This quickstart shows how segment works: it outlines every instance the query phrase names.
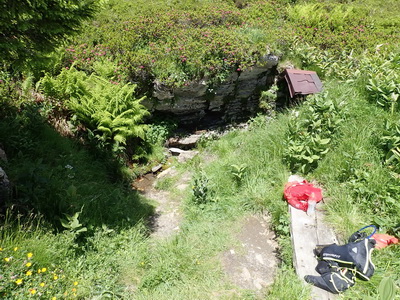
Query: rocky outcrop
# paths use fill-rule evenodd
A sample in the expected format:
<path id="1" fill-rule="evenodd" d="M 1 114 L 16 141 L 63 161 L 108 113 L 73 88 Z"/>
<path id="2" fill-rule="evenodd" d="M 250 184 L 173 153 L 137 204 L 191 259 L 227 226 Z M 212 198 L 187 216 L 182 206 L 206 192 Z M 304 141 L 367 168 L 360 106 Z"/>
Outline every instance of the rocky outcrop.
<path id="1" fill-rule="evenodd" d="M 10 182 L 7 175 L 3 169 L 3 168 L 0 167 L 0 205 L 3 205 L 6 200 L 8 199 L 10 192 Z M 0 160 L 4 162 L 7 162 L 7 158 L 5 153 L 3 149 L 0 148 Z"/>
<path id="2" fill-rule="evenodd" d="M 211 116 L 223 122 L 235 120 L 240 120 L 254 113 L 258 109 L 259 101 L 259 97 L 262 90 L 266 90 L 273 83 L 276 72 L 276 67 L 278 63 L 278 57 L 270 55 L 266 55 L 262 60 L 260 64 L 246 70 L 233 72 L 225 81 L 217 86 L 213 86 L 205 79 L 194 82 L 189 85 L 178 88 L 171 88 L 158 81 L 154 82 L 152 96 L 145 100 L 143 103 L 151 112 L 163 115 L 171 115 L 176 117 L 183 124 L 195 124 Z"/>

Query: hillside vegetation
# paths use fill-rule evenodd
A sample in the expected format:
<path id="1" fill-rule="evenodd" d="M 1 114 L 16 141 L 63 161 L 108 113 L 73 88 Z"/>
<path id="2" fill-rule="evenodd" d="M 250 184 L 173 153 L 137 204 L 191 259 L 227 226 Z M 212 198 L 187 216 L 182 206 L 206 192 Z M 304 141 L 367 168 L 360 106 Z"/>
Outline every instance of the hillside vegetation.
<path id="1" fill-rule="evenodd" d="M 295 173 L 318 181 L 324 188 L 329 222 L 344 242 L 351 233 L 366 225 L 374 224 L 383 232 L 399 237 L 400 231 L 400 51 L 398 43 L 400 36 L 400 2 L 393 0 L 384 3 L 374 0 L 346 1 L 258 1 L 254 0 L 218 1 L 102 1 L 95 15 L 84 23 L 80 34 L 73 36 L 57 49 L 34 59 L 14 56 L 16 50 L 0 61 L 0 147 L 5 150 L 8 160 L 0 160 L 0 167 L 5 170 L 12 184 L 12 190 L 0 204 L 0 298 L 6 299 L 257 299 L 255 292 L 236 288 L 225 277 L 218 257 L 232 242 L 238 219 L 249 213 L 265 211 L 269 213 L 280 245 L 280 268 L 273 285 L 264 291 L 264 299 L 310 299 L 309 288 L 303 286 L 293 270 L 287 204 L 282 198 L 283 187 L 289 175 Z M 278 55 L 282 64 L 317 71 L 324 84 L 324 91 L 282 110 L 255 116 L 248 121 L 248 130 L 234 130 L 218 140 L 204 138 L 198 146 L 199 156 L 188 162 L 177 166 L 178 173 L 193 172 L 193 180 L 186 190 L 182 208 L 183 218 L 179 233 L 166 240 L 152 239 L 147 220 L 154 211 L 154 205 L 131 188 L 132 180 L 158 163 L 175 164 L 174 160 L 167 162 L 161 145 L 177 126 L 174 120 L 155 121 L 140 102 L 155 81 L 171 86 L 181 86 L 203 78 L 218 86 L 232 70 L 239 72 L 260 62 L 266 54 Z M 398 299 L 400 295 L 390 296 L 390 286 L 398 290 L 400 283 L 400 246 L 391 246 L 373 253 L 376 272 L 369 282 L 360 281 L 342 295 L 341 299 Z M 158 187 L 177 193 L 172 180 Z M 273 102 L 276 94 L 261 96 Z"/>

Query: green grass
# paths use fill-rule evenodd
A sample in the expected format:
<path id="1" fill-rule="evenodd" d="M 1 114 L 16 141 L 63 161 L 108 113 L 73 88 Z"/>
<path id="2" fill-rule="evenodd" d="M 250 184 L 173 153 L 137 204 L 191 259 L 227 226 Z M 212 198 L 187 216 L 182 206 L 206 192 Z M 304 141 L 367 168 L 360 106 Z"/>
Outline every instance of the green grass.
<path id="1" fill-rule="evenodd" d="M 292 260 L 287 204 L 282 198 L 283 187 L 290 173 L 283 159 L 290 113 L 284 112 L 267 121 L 263 115 L 252 119 L 248 130 L 234 130 L 219 140 L 205 142 L 198 157 L 179 167 L 178 177 L 188 171 L 195 175 L 204 174 L 207 195 L 201 203 L 194 201 L 190 188 L 180 195 L 183 199 L 181 232 L 171 238 L 156 241 L 150 237 L 143 221 L 152 211 L 151 205 L 128 187 L 115 170 L 116 165 L 103 154 L 94 152 L 60 135 L 48 126 L 35 111 L 26 109 L 20 114 L 8 113 L 0 123 L 1 139 L 9 156 L 9 164 L 3 164 L 16 186 L 13 203 L 9 202 L 8 219 L 2 226 L 1 247 L 11 252 L 14 247 L 34 254 L 35 265 L 52 269 L 62 269 L 67 279 L 61 290 L 71 288 L 68 282 L 78 281 L 77 294 L 79 298 L 166 299 L 204 299 L 211 296 L 223 299 L 252 299 L 256 297 L 253 292 L 236 288 L 225 278 L 219 257 L 235 241 L 233 236 L 242 217 L 255 212 L 268 211 L 281 248 L 279 255 L 282 261 L 275 282 L 266 292 L 266 299 L 307 299 L 309 288 L 303 286 L 291 266 Z M 399 219 L 399 213 L 393 208 L 388 195 L 395 198 L 397 190 L 392 187 L 397 181 L 383 163 L 383 154 L 379 144 L 385 119 L 396 117 L 365 99 L 365 95 L 355 89 L 355 83 L 324 82 L 329 96 L 345 104 L 344 121 L 338 129 L 332 148 L 320 162 L 315 170 L 307 175 L 307 179 L 316 179 L 324 186 L 328 209 L 328 220 L 344 242 L 351 233 L 367 224 L 381 222 L 381 228 L 390 231 Z M 346 300 L 366 295 L 376 296 L 380 279 L 390 276 L 398 283 L 399 277 L 396 246 L 374 252 L 373 259 L 378 269 L 370 283 L 359 282 L 343 295 Z M 64 231 L 59 219 L 83 210 L 78 219 L 80 226 Z M 174 186 L 178 179 L 172 178 L 159 182 L 158 188 L 169 190 L 177 196 Z M 308 108 L 306 101 L 301 108 L 293 107 L 301 116 Z M 17 219 L 17 213 L 26 215 Z M 88 231 L 80 232 L 83 227 Z"/>
<path id="2" fill-rule="evenodd" d="M 203 141 L 200 155 L 179 168 L 178 176 L 158 181 L 157 188 L 170 191 L 174 197 L 182 198 L 183 220 L 178 234 L 164 240 L 156 240 L 150 236 L 145 220 L 154 210 L 153 204 L 131 189 L 129 180 L 165 160 L 161 143 L 175 124 L 154 124 L 147 138 L 158 146 L 143 155 L 150 164 L 133 166 L 133 170 L 121 166 L 108 154 L 62 136 L 47 124 L 43 111 L 48 108 L 24 98 L 18 98 L 18 89 L 10 93 L 5 85 L 0 85 L 0 140 L 9 158 L 8 163 L 0 162 L 13 184 L 13 195 L 0 210 L 0 257 L 2 270 L 18 272 L 12 280 L 0 276 L 0 295 L 7 299 L 27 299 L 30 287 L 39 289 L 41 275 L 27 277 L 23 264 L 11 266 L 4 258 L 26 259 L 27 253 L 33 253 L 35 268 L 47 268 L 49 272 L 60 272 L 65 276 L 52 291 L 46 288 L 55 282 L 49 277 L 43 290 L 49 298 L 67 292 L 66 300 L 74 293 L 81 299 L 256 299 L 254 292 L 237 288 L 227 280 L 220 262 L 220 255 L 236 242 L 234 236 L 244 216 L 262 211 L 268 211 L 280 246 L 280 269 L 273 285 L 265 291 L 265 299 L 309 299 L 309 288 L 302 285 L 292 267 L 292 250 L 289 232 L 289 220 L 286 203 L 282 198 L 283 188 L 291 171 L 283 159 L 289 135 L 290 112 L 296 110 L 303 122 L 311 108 L 307 101 L 280 113 L 270 120 L 261 115 L 250 120 L 248 131 L 235 130 L 216 141 Z M 323 80 L 328 99 L 343 104 L 343 122 L 337 127 L 327 153 L 305 178 L 317 180 L 324 188 L 328 212 L 327 219 L 343 243 L 356 230 L 368 224 L 377 224 L 382 232 L 398 235 L 400 222 L 398 160 L 387 164 L 382 139 L 386 120 L 396 121 L 400 116 L 399 111 L 389 112 L 369 101 L 365 86 L 368 76 L 356 75 L 357 60 L 352 61 L 345 52 L 334 68 L 328 52 L 319 55 L 301 50 L 312 58 L 297 58 L 304 68 L 315 59 L 325 58 L 316 66 L 334 78 L 337 70 L 345 79 L 351 69 L 353 81 Z M 231 31 L 211 23 L 216 20 L 206 10 L 215 4 L 208 1 L 197 7 L 198 1 L 171 1 L 164 7 L 174 6 L 174 14 L 162 19 L 164 23 L 172 20 L 182 30 L 182 20 L 187 20 L 181 9 L 189 8 L 193 15 L 197 13 L 199 26 L 178 32 L 178 41 L 173 41 L 167 31 L 161 34 L 169 42 L 147 35 L 148 41 L 134 34 L 125 40 L 113 35 L 112 46 L 118 50 L 134 45 L 145 50 L 131 53 L 126 62 L 132 69 L 111 73 L 116 81 L 119 75 L 143 78 L 150 74 L 175 84 L 204 75 L 217 76 L 209 67 L 216 67 L 220 75 L 237 64 L 250 65 L 270 38 L 272 43 L 277 38 L 273 30 L 266 32 L 265 28 L 280 22 L 283 12 L 274 12 L 271 2 L 243 1 L 250 4 L 243 10 L 233 9 L 238 19 L 246 18 L 247 25 Z M 379 284 L 383 278 L 390 277 L 400 285 L 399 246 L 392 246 L 373 253 L 376 272 L 370 282 L 359 282 L 343 295 L 343 299 L 377 298 Z M 376 17 L 378 29 L 389 35 L 399 20 L 394 14 L 397 2 L 376 6 L 376 0 L 364 0 L 351 5 L 365 5 Z M 170 56 L 156 49 L 149 55 L 150 40 L 162 44 L 161 50 L 184 42 L 188 33 L 194 34 L 188 42 L 189 59 L 199 59 L 192 66 L 180 59 L 180 50 Z M 222 52 L 206 53 L 198 43 L 217 43 L 225 38 L 235 41 Z M 106 39 L 112 32 L 107 24 L 87 33 L 89 41 Z M 184 172 L 191 172 L 195 178 L 184 192 L 173 188 Z M 127 19 L 128 9 L 119 14 L 111 11 L 99 16 L 99 21 Z M 133 26 L 146 26 L 149 31 L 158 33 L 152 14 L 143 25 L 140 18 L 131 21 Z M 375 36 L 354 37 L 352 44 L 367 39 L 374 47 L 379 38 Z M 99 66 L 100 60 L 93 66 L 109 73 L 117 64 L 112 62 Z M 219 37 L 209 41 L 207 36 L 196 38 L 206 27 Z M 237 47 L 240 51 L 232 56 L 227 67 L 222 59 Z M 64 228 L 60 221 L 76 215 L 77 219 Z M 147 14 L 145 1 L 140 1 L 140 6 L 132 8 Z M 77 50 L 80 58 L 90 55 L 82 46 Z M 389 8 L 391 15 L 387 18 L 378 10 Z M 288 40 L 281 38 L 280 51 L 287 46 Z M 21 277 L 27 282 L 19 287 L 14 282 Z M 6 280 L 9 285 L 6 296 L 1 289 Z M 224 13 L 219 11 L 217 15 L 226 27 Z M 110 2 L 117 10 L 125 7 L 121 4 Z M 90 71 L 91 65 L 83 63 L 80 68 Z M 99 45 L 95 51 L 105 50 L 106 45 Z M 224 2 L 223 8 L 228 9 L 233 3 Z M 157 0 L 147 4 L 155 9 Z M 368 65 L 376 58 L 372 53 Z M 255 49 L 254 57 L 246 56 Z M 326 42 L 319 35 L 317 42 Z M 153 65 L 152 58 L 161 58 Z M 398 61 L 392 60 L 393 70 Z M 199 192 L 195 197 L 192 186 Z M 76 289 L 70 284 L 77 281 Z"/>

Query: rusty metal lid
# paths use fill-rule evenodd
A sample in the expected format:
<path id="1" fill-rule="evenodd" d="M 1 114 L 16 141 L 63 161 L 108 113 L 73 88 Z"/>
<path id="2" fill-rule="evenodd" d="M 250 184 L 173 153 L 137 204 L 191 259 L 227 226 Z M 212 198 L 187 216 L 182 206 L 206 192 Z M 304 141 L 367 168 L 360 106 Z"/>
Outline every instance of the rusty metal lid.
<path id="1" fill-rule="evenodd" d="M 316 72 L 312 71 L 292 69 L 287 69 L 283 72 L 283 76 L 287 82 L 289 89 L 291 99 L 292 98 L 297 95 L 305 95 L 317 93 L 322 91 L 322 83 L 319 78 Z"/>

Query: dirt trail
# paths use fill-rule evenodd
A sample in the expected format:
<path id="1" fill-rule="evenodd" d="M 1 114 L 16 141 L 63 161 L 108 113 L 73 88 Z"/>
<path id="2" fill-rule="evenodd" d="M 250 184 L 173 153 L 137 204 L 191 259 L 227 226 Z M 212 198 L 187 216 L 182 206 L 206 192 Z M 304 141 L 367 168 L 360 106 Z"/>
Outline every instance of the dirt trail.
<path id="1" fill-rule="evenodd" d="M 178 193 L 174 194 L 169 191 L 167 191 L 154 188 L 158 180 L 167 177 L 174 177 L 178 175 L 177 170 L 173 167 L 162 172 L 156 176 L 152 174 L 149 174 L 141 178 L 141 180 L 134 183 L 134 186 L 143 196 L 156 202 L 156 206 L 155 213 L 149 218 L 149 226 L 152 236 L 160 238 L 165 238 L 170 236 L 179 231 L 179 228 L 182 217 L 180 206 L 183 197 L 183 192 L 187 187 L 190 181 L 191 177 L 189 173 L 184 173 L 178 177 L 175 188 L 182 193 L 182 195 Z"/>
<path id="2" fill-rule="evenodd" d="M 276 253 L 278 246 L 275 240 L 275 234 L 270 228 L 270 220 L 268 215 L 249 215 L 242 220 L 240 226 L 241 230 L 236 235 L 237 243 L 227 251 L 221 254 L 221 262 L 227 279 L 239 288 L 246 289 L 254 291 L 256 295 L 261 297 L 265 288 L 273 283 L 274 277 L 279 263 Z M 155 214 L 149 219 L 149 225 L 152 232 L 151 235 L 156 238 L 166 238 L 178 232 L 182 218 L 181 203 L 191 179 L 191 174 L 187 172 L 183 174 L 178 174 L 178 171 L 173 167 L 160 173 L 157 177 L 153 175 L 147 175 L 133 185 L 139 191 L 147 198 L 156 202 L 157 206 L 155 210 Z M 168 191 L 156 189 L 155 187 L 157 180 L 173 177 L 176 180 L 174 193 Z"/>

